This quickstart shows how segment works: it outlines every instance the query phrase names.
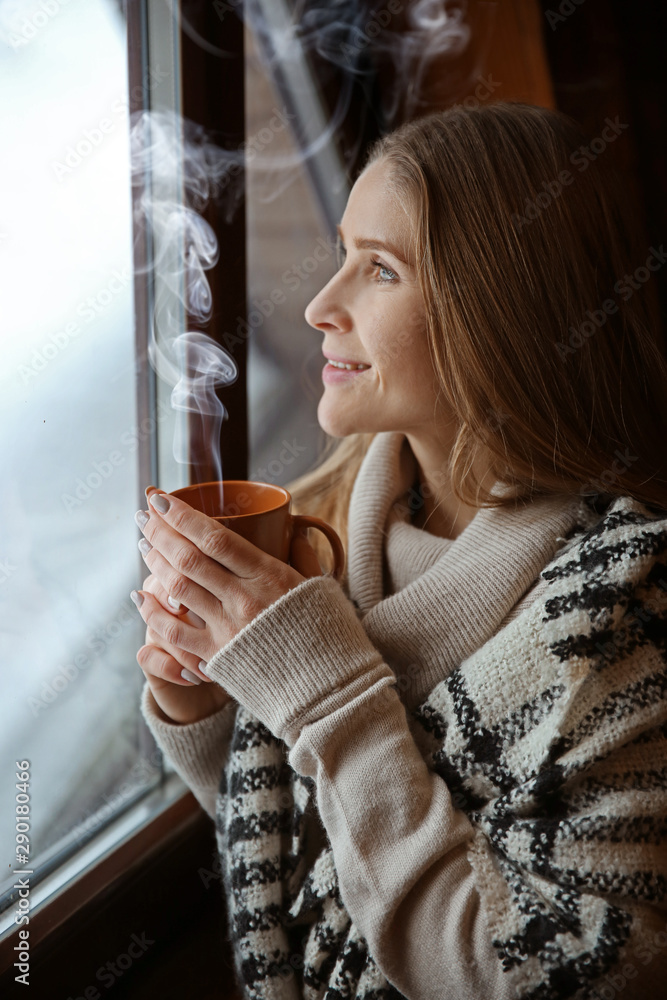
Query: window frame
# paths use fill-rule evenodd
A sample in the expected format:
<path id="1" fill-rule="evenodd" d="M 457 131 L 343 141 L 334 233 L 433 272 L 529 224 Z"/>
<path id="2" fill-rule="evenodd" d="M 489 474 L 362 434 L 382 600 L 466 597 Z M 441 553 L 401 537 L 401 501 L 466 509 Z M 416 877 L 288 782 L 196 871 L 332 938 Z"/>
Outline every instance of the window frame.
<path id="1" fill-rule="evenodd" d="M 32 972 L 43 954 L 51 951 L 54 941 L 65 939 L 93 901 L 125 891 L 140 870 L 178 841 L 195 835 L 202 822 L 209 823 L 196 799 L 174 772 L 163 773 L 161 784 L 115 818 L 56 871 L 31 887 L 32 906 L 28 925 Z M 244 58 L 243 21 L 237 17 L 220 20 L 211 3 L 202 8 L 195 0 L 180 0 L 175 4 L 181 115 L 202 126 L 221 147 L 240 150 L 244 139 Z M 222 207 L 211 202 L 202 213 L 217 235 L 220 251 L 218 263 L 207 273 L 214 304 L 211 320 L 203 331 L 217 343 L 224 344 L 225 317 L 247 317 L 246 278 L 245 197 L 241 198 L 233 220 L 225 223 Z M 153 282 L 150 266 L 150 249 L 144 228 L 134 226 L 134 251 L 135 353 L 137 364 L 137 423 L 155 426 L 156 382 L 148 358 L 149 331 L 152 320 Z M 129 113 L 151 110 L 152 85 L 161 75 L 151 71 L 148 37 L 153 17 L 166 17 L 165 5 L 157 0 L 122 0 L 127 25 Z M 229 415 L 220 429 L 220 447 L 225 478 L 247 478 L 248 459 L 247 370 L 247 342 L 243 340 L 230 349 L 240 373 L 234 384 L 218 389 L 218 395 Z M 12 974 L 20 927 L 16 927 L 0 937 L 0 980 Z M 140 469 L 150 469 L 154 478 L 159 463 L 156 430 L 142 437 L 137 454 Z M 201 419 L 189 415 L 188 433 L 195 444 L 207 430 Z M 212 471 L 188 465 L 187 480 L 214 478 Z M 140 739 L 154 741 L 143 719 L 139 715 Z M 211 52 L 198 46 L 196 38 L 204 36 L 211 44 Z M 233 92 L 236 101 L 219 102 L 217 94 Z M 41 886 L 54 885 L 54 890 L 39 902 Z M 83 856 L 97 850 L 97 860 L 85 866 Z M 118 838 L 113 848 L 100 847 L 115 833 Z M 15 902 L 11 901 L 4 914 L 14 913 Z M 215 50 L 228 53 L 224 60 L 214 55 Z M 140 493 L 138 507 L 145 506 L 145 497 Z M 237 181 L 245 187 L 244 171 Z"/>

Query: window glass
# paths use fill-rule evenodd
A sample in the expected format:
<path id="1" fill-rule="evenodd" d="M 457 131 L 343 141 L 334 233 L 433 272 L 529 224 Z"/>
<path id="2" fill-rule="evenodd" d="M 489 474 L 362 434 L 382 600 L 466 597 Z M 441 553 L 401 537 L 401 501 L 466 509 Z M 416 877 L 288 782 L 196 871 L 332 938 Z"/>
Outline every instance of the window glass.
<path id="1" fill-rule="evenodd" d="M 160 763 L 142 734 L 138 704 L 143 678 L 134 658 L 145 630 L 128 596 L 145 574 L 136 547 L 138 534 L 132 518 L 141 494 L 137 458 L 140 441 L 152 429 L 138 424 L 136 406 L 126 35 L 120 6 L 112 0 L 71 0 L 67 3 L 0 2 L 1 182 L 0 250 L 3 311 L 0 411 L 0 511 L 0 655 L 7 693 L 0 703 L 0 802 L 0 839 L 4 872 L 14 865 L 14 761 L 30 761 L 30 859 L 32 868 L 45 870 L 64 848 L 82 842 L 157 777 Z M 12 874 L 0 887 L 4 891 L 15 878 Z"/>
<path id="2" fill-rule="evenodd" d="M 290 52 L 283 52 L 279 64 L 261 57 L 256 34 L 252 21 L 246 28 L 246 134 L 247 194 L 248 323 L 253 332 L 249 340 L 248 377 L 250 441 L 249 478 L 284 485 L 314 465 L 325 438 L 317 422 L 317 405 L 322 394 L 322 335 L 307 325 L 303 310 L 336 271 L 335 241 L 328 217 L 338 220 L 344 207 L 349 182 L 341 170 L 336 170 L 331 155 L 327 161 L 330 204 L 324 205 L 316 198 L 307 163 L 293 137 L 299 132 L 312 135 L 311 147 L 320 157 L 333 147 L 333 133 L 327 143 L 325 126 L 312 114 L 316 81 L 294 73 L 295 64 L 304 69 L 296 41 Z M 280 93 L 275 85 L 276 75 L 284 82 Z M 265 19 L 260 23 L 265 33 L 272 27 Z M 272 30 L 278 37 L 280 24 Z"/>

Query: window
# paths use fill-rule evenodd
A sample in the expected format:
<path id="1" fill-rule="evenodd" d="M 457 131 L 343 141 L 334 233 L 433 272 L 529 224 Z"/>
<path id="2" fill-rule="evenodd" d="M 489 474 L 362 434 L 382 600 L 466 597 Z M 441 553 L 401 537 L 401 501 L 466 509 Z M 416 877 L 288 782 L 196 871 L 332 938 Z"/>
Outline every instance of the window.
<path id="1" fill-rule="evenodd" d="M 1 660 L 11 678 L 11 695 L 0 708 L 2 750 L 0 840 L 3 845 L 2 899 L 5 906 L 12 900 L 15 830 L 15 761 L 30 761 L 30 862 L 36 883 L 159 780 L 161 768 L 141 724 L 136 706 L 141 686 L 134 658 L 143 630 L 128 595 L 141 577 L 132 518 L 146 473 L 136 459 L 153 429 L 138 416 L 135 386 L 135 356 L 126 26 L 120 7 L 110 0 L 51 5 L 28 1 L 1 6 L 0 74 L 10 99 L 2 103 L 2 130 L 9 155 L 3 156 L 2 271 L 5 284 L 2 333 L 3 381 L 0 447 L 5 474 L 0 489 L 3 518 L 0 596 Z"/>

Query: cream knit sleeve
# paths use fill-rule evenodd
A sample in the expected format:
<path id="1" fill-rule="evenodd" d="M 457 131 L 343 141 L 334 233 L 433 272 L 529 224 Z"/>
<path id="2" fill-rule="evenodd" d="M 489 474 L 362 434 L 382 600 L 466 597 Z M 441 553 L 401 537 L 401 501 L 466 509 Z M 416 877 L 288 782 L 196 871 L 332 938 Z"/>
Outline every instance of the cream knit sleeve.
<path id="1" fill-rule="evenodd" d="M 235 701 L 229 702 L 213 714 L 194 723 L 186 725 L 177 724 L 167 718 L 156 703 L 147 680 L 142 691 L 141 707 L 142 714 L 159 747 L 173 765 L 176 771 L 190 789 L 211 818 L 215 820 L 215 800 L 223 769 L 228 753 L 237 705 Z"/>
<path id="2" fill-rule="evenodd" d="M 265 610 L 209 661 L 206 671 L 290 747 L 289 762 L 298 773 L 315 779 L 319 812 L 331 843 L 343 901 L 382 972 L 408 1000 L 465 1000 L 482 997 L 505 1000 L 513 996 L 487 929 L 484 911 L 466 851 L 474 830 L 464 812 L 455 807 L 445 782 L 427 766 L 409 728 L 405 708 L 398 695 L 394 675 L 366 635 L 350 601 L 331 577 L 312 577 Z"/>

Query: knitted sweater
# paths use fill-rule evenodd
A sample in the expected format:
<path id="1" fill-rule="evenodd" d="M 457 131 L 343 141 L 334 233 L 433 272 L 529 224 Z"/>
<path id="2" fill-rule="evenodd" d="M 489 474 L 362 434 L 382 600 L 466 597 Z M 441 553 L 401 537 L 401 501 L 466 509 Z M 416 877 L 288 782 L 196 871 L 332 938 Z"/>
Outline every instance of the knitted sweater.
<path id="1" fill-rule="evenodd" d="M 621 996 L 628 1000 L 660 995 L 667 969 L 666 850 L 667 701 L 666 697 L 667 517 L 624 497 L 598 509 L 577 497 L 546 498 L 515 509 L 481 510 L 456 540 L 436 538 L 409 524 L 405 492 L 414 479 L 414 459 L 401 434 L 379 434 L 374 440 L 356 480 L 349 516 L 349 596 L 328 576 L 307 580 L 271 605 L 211 659 L 206 670 L 239 701 L 188 727 L 166 721 L 145 685 L 141 709 L 158 742 L 216 823 L 239 975 L 248 997 L 361 997 L 447 1000 Z"/>

